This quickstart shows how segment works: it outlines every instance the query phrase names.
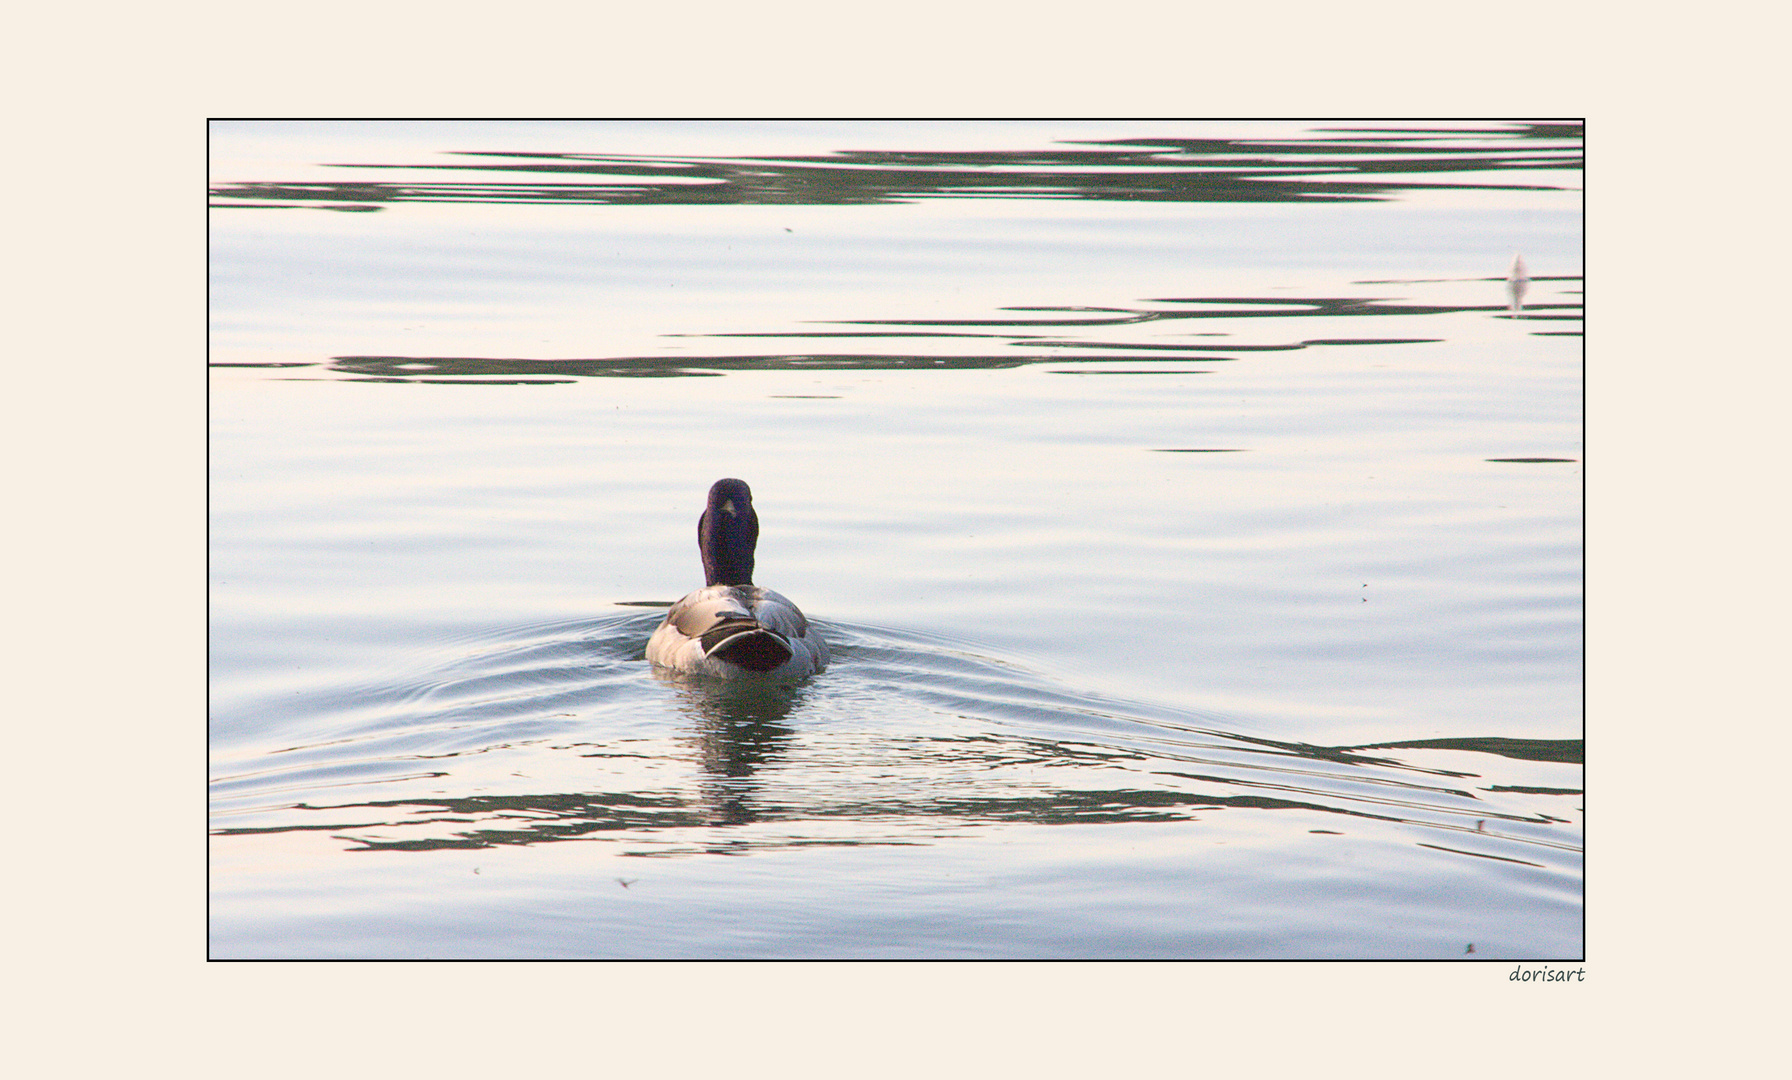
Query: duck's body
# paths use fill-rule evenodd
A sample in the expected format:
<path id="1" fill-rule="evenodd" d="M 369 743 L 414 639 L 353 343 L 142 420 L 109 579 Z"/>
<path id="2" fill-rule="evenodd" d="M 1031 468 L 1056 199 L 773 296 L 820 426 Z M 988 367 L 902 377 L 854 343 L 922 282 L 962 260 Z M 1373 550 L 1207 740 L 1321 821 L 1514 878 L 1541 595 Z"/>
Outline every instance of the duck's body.
<path id="1" fill-rule="evenodd" d="M 741 480 L 723 479 L 711 487 L 707 506 L 699 522 L 699 545 L 708 584 L 674 604 L 647 644 L 645 657 L 654 664 L 676 671 L 728 678 L 794 679 L 821 671 L 829 661 L 828 648 L 795 605 L 782 595 L 751 583 L 758 526 L 749 488 Z"/>

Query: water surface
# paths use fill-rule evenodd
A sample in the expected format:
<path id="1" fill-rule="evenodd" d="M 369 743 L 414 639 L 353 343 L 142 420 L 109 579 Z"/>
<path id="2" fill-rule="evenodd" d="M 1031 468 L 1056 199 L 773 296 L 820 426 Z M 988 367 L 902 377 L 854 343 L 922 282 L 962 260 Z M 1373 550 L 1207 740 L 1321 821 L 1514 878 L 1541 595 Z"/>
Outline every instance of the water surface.
<path id="1" fill-rule="evenodd" d="M 1576 957 L 1581 954 L 1581 133 L 1567 125 L 951 125 L 215 124 L 212 132 L 211 946 L 214 957 Z M 662 606 L 700 583 L 693 528 L 709 482 L 729 474 L 751 482 L 762 521 L 757 579 L 799 601 L 835 649 L 829 671 L 797 687 L 741 689 L 668 678 L 640 658 Z M 1510 310 L 1504 272 L 1522 251 L 1533 279 L 1521 311 Z"/>

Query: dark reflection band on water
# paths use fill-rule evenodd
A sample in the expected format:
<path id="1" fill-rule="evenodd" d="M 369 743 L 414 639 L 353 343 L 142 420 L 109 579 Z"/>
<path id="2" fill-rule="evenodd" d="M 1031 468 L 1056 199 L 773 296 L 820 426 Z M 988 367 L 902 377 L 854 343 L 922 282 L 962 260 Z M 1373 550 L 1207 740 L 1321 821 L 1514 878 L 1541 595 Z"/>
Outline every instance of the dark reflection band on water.
<path id="1" fill-rule="evenodd" d="M 857 205 L 937 199 L 1061 199 L 1202 203 L 1355 202 L 1390 199 L 1407 190 L 1449 188 L 1557 190 L 1561 185 L 1523 179 L 1526 173 L 1582 169 L 1584 125 L 1577 123 L 1514 123 L 1484 127 L 1315 128 L 1291 138 L 1150 138 L 1065 142 L 1029 151 L 839 151 L 827 154 L 750 157 L 653 156 L 571 152 L 487 151 L 457 153 L 450 163 L 336 163 L 332 167 L 374 173 L 390 170 L 479 177 L 433 181 L 385 181 L 362 177 L 330 182 L 225 182 L 211 187 L 213 207 L 301 207 L 363 212 L 401 203 L 457 203 L 636 206 L 669 205 Z"/>
<path id="2" fill-rule="evenodd" d="M 348 355 L 332 358 L 328 372 L 351 380 L 416 383 L 563 382 L 592 377 L 713 377 L 732 371 L 970 370 L 1007 369 L 1071 360 L 1093 363 L 1172 359 L 1217 363 L 1235 361 L 1245 354 L 1284 353 L 1320 348 L 1438 343 L 1438 337 L 1377 336 L 1304 338 L 1288 341 L 1226 342 L 1127 341 L 1025 332 L 1042 328 L 1122 327 L 1200 319 L 1335 317 L 1391 317 L 1483 313 L 1495 318 L 1511 318 L 1504 304 L 1419 304 L 1358 297 L 1161 299 L 1150 303 L 1175 306 L 1131 309 L 1023 307 L 1004 310 L 1026 313 L 1024 317 L 971 320 L 864 319 L 847 325 L 927 328 L 914 330 L 737 332 L 666 337 L 795 340 L 818 339 L 873 339 L 878 352 L 779 352 L 552 359 L 548 358 Z M 901 338 L 998 339 L 1019 350 L 1047 350 L 1033 353 L 948 355 L 906 353 L 895 347 Z M 1580 303 L 1530 305 L 1522 317 L 1529 321 L 1581 321 Z M 1579 281 L 1579 276 L 1532 280 Z M 945 327 L 975 327 L 979 330 L 949 330 Z M 1041 318 L 1052 312 L 1069 317 Z"/>
<path id="3" fill-rule="evenodd" d="M 1458 738 L 1333 747 L 1255 737 L 1141 712 L 1060 689 L 1009 663 L 981 658 L 949 643 L 867 627 L 827 626 L 850 688 L 820 680 L 796 686 L 738 686 L 646 673 L 637 647 L 654 614 L 542 628 L 539 639 L 482 653 L 421 684 L 355 694 L 368 713 L 328 745 L 256 755 L 257 768 L 218 776 L 212 787 L 216 835 L 324 831 L 358 851 L 461 849 L 575 840 L 613 842 L 628 856 L 673 856 L 811 846 L 912 845 L 1002 824 L 1083 825 L 1197 820 L 1215 811 L 1320 813 L 1345 834 L 1353 822 L 1418 828 L 1421 836 L 1450 835 L 1453 851 L 1542 867 L 1579 854 L 1564 798 L 1579 802 L 1580 741 Z M 593 785 L 578 789 L 443 795 L 440 781 L 478 789 L 459 773 L 486 755 L 515 750 L 579 763 Z M 681 721 L 675 738 L 597 737 L 605 704 L 660 686 Z M 1498 783 L 1501 758 L 1547 769 L 1547 783 Z M 329 793 L 362 786 L 370 797 L 395 784 L 439 789 L 394 797 L 329 799 Z M 647 765 L 684 779 L 653 783 L 616 774 Z M 298 754 L 292 768 L 266 769 L 271 758 Z"/>
<path id="4" fill-rule="evenodd" d="M 413 203 L 645 206 L 682 205 L 846 205 L 912 202 L 925 199 L 1094 200 L 1189 203 L 1388 201 L 1415 190 L 1456 187 L 1567 190 L 1583 166 L 1583 126 L 1577 123 L 1514 123 L 1501 125 L 1362 128 L 1321 127 L 1279 138 L 1157 138 L 1067 142 L 1021 151 L 864 151 L 726 158 L 525 151 L 452 153 L 448 162 L 332 163 L 353 178 L 320 182 L 228 181 L 210 189 L 214 207 L 312 207 L 363 210 Z M 1317 347 L 1435 342 L 1440 338 L 1408 333 L 1310 339 L 1290 332 L 1267 340 L 1175 341 L 1177 326 L 1199 320 L 1288 319 L 1474 314 L 1524 320 L 1536 335 L 1577 335 L 1582 306 L 1572 289 L 1509 312 L 1504 277 L 1359 281 L 1356 286 L 1401 286 L 1404 296 L 1184 297 L 1141 299 L 1134 305 L 1011 305 L 983 317 L 931 319 L 868 311 L 863 318 L 661 336 L 680 341 L 667 354 L 570 357 L 346 354 L 310 366 L 343 380 L 453 385 L 552 385 L 593 377 L 709 377 L 745 370 L 946 370 L 1014 368 L 1069 359 L 1097 363 L 1126 359 L 1196 359 L 1206 364 Z M 1417 303 L 1412 294 L 1465 281 L 1500 285 L 1486 303 Z M 377 179 L 396 170 L 443 177 L 424 182 Z M 290 360 L 264 364 L 232 360 L 217 367 L 292 367 Z M 1527 283 L 1576 283 L 1581 278 L 1538 275 Z M 743 344 L 709 352 L 698 342 L 724 339 Z M 565 138 L 602 139 L 602 134 L 569 127 Z M 1505 179 L 1533 173 L 1536 183 L 1505 183 Z M 282 378 L 301 380 L 318 377 L 301 369 Z"/>

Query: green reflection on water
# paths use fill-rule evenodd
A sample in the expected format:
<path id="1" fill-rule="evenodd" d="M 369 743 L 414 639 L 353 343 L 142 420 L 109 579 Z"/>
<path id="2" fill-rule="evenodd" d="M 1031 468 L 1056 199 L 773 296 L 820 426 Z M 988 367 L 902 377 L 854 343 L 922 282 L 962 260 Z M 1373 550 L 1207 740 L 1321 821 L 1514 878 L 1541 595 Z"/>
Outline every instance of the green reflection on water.
<path id="1" fill-rule="evenodd" d="M 247 181 L 217 184 L 210 190 L 214 206 L 307 207 L 361 211 L 400 203 L 448 203 L 637 206 L 692 205 L 858 205 L 938 199 L 1048 199 L 1204 203 L 1347 202 L 1388 200 L 1407 190 L 1457 187 L 1496 190 L 1560 190 L 1553 184 L 1438 179 L 1449 175 L 1581 170 L 1584 132 L 1581 124 L 1513 124 L 1498 128 L 1436 128 L 1348 132 L 1317 129 L 1300 139 L 1159 138 L 1058 144 L 1035 151 L 841 151 L 829 154 L 730 158 L 619 155 L 569 152 L 461 152 L 448 164 L 357 163 L 332 165 L 342 169 L 426 171 L 444 176 L 480 173 L 480 179 L 392 182 L 361 178 L 336 182 Z"/>
<path id="2" fill-rule="evenodd" d="M 1045 327 L 1072 330 L 1086 326 L 1138 325 L 1192 319 L 1445 315 L 1458 313 L 1504 313 L 1504 305 L 1391 303 L 1371 298 L 1190 298 L 1153 301 L 1177 308 L 1102 309 L 1111 318 L 947 320 L 853 319 L 835 325 L 928 327 L 926 330 L 723 332 L 709 335 L 669 335 L 690 338 L 996 338 L 1023 350 L 1050 350 L 1038 353 L 949 355 L 910 354 L 895 350 L 870 353 L 787 352 L 548 359 L 526 357 L 445 357 L 446 356 L 346 355 L 332 358 L 329 370 L 342 376 L 379 382 L 464 382 L 481 377 L 511 383 L 554 383 L 582 377 L 666 378 L 667 377 L 714 377 L 729 371 L 813 370 L 814 371 L 1009 369 L 1064 360 L 1140 360 L 1158 356 L 1197 359 L 1208 363 L 1234 361 L 1230 354 L 1291 352 L 1314 348 L 1430 344 L 1444 339 L 1418 337 L 1311 338 L 1277 343 L 1127 342 L 1025 333 L 945 332 L 942 327 L 1016 327 L 1019 330 Z M 1536 305 L 1527 310 L 1527 318 L 1580 319 L 1580 304 Z M 1084 312 L 1089 308 L 1008 308 L 1018 311 Z M 1561 316 L 1535 316 L 1530 311 L 1554 307 L 1565 311 Z"/>

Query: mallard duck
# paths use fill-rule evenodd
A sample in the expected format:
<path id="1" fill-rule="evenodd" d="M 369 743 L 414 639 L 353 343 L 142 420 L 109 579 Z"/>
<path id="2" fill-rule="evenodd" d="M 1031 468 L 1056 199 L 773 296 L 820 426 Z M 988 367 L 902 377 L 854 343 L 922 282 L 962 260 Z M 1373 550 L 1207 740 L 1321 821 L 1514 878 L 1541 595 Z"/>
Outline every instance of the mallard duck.
<path id="1" fill-rule="evenodd" d="M 829 661 L 829 649 L 795 604 L 780 594 L 752 584 L 758 522 L 747 483 L 731 478 L 719 480 L 712 486 L 698 528 L 698 543 L 708 585 L 674 603 L 646 646 L 646 659 L 671 670 L 726 678 L 759 677 L 774 679 L 800 678 L 821 671 Z"/>

